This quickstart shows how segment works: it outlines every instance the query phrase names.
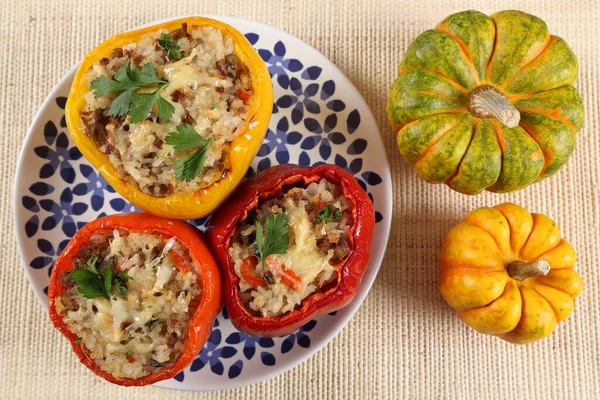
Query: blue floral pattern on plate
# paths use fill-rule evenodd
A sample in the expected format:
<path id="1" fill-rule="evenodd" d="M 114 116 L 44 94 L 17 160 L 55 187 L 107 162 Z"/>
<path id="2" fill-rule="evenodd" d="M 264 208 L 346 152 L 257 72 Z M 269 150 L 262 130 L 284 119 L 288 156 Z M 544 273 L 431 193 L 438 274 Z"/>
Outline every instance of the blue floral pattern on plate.
<path id="1" fill-rule="evenodd" d="M 391 216 L 385 210 L 388 188 L 383 188 L 382 174 L 390 172 L 386 162 L 372 162 L 378 155 L 370 150 L 369 135 L 379 135 L 376 128 L 361 129 L 362 120 L 361 111 L 367 106 L 357 106 L 338 93 L 338 82 L 331 78 L 326 65 L 313 65 L 314 60 L 288 48 L 287 41 L 250 31 L 246 37 L 255 47 L 267 66 L 273 81 L 274 93 L 273 115 L 263 143 L 248 173 L 249 176 L 273 165 L 290 162 L 305 165 L 334 163 L 352 173 L 369 194 L 375 206 L 377 227 L 383 222 L 389 226 Z M 25 242 L 20 244 L 26 254 L 28 273 L 35 289 L 45 294 L 54 259 L 66 246 L 70 237 L 87 221 L 117 212 L 139 211 L 120 196 L 84 158 L 68 137 L 64 117 L 68 84 L 47 108 L 48 116 L 40 135 L 30 139 L 31 145 L 25 149 L 28 167 L 35 169 L 36 174 L 20 172 L 29 179 L 18 194 L 21 225 L 17 229 Z M 341 316 L 334 312 L 309 322 L 292 334 L 276 338 L 260 338 L 244 334 L 234 329 L 224 308 L 215 322 L 209 340 L 190 366 L 167 383 L 167 387 L 233 387 L 237 385 L 208 385 L 221 380 L 234 380 L 248 384 L 261 379 L 243 378 L 257 368 L 267 369 L 266 376 L 275 375 L 267 371 L 281 365 L 291 365 L 289 358 L 301 359 L 314 343 L 314 335 Z M 188 221 L 203 231 L 209 218 Z"/>

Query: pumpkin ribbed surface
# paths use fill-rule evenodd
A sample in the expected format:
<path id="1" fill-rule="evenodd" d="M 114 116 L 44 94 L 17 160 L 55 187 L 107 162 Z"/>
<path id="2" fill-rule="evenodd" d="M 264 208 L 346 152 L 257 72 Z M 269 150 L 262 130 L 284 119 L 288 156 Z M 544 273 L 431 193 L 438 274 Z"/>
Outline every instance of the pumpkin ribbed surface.
<path id="1" fill-rule="evenodd" d="M 524 344 L 544 338 L 553 332 L 558 322 L 564 321 L 573 311 L 575 298 L 583 291 L 583 282 L 580 276 L 574 269 L 577 257 L 574 248 L 561 237 L 559 229 L 555 222 L 546 215 L 531 213 L 514 203 L 505 203 L 492 207 L 484 207 L 474 210 L 446 234 L 439 254 L 440 278 L 440 292 L 448 304 L 457 311 L 463 321 L 479 332 L 496 336 L 513 343 Z"/>
<path id="2" fill-rule="evenodd" d="M 466 11 L 449 16 L 434 29 L 422 32 L 408 48 L 400 65 L 398 76 L 390 91 L 387 106 L 388 118 L 397 135 L 398 148 L 406 161 L 411 164 L 419 176 L 430 183 L 445 183 L 453 189 L 466 194 L 475 194 L 482 191 L 507 192 L 518 190 L 555 173 L 569 158 L 575 145 L 575 135 L 583 125 L 583 106 L 579 92 L 572 86 L 578 75 L 578 61 L 564 40 L 550 34 L 544 20 L 519 11 L 502 11 L 489 16 L 476 11 Z M 504 105 L 517 113 L 518 123 L 511 128 L 493 115 L 474 112 L 473 100 L 484 87 L 495 93 Z"/>

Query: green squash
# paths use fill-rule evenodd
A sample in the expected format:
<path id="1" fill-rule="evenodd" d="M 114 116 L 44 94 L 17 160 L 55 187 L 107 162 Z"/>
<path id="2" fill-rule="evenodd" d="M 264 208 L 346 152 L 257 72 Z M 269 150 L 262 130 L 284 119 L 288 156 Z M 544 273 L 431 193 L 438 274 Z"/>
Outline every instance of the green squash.
<path id="1" fill-rule="evenodd" d="M 419 176 L 430 183 L 445 183 L 453 189 L 466 194 L 476 194 L 482 191 L 505 192 L 519 190 L 556 172 L 569 158 L 575 145 L 575 135 L 583 125 L 583 105 L 579 92 L 572 86 L 578 75 L 578 60 L 563 39 L 549 34 L 546 24 L 540 18 L 518 11 L 501 11 L 489 17 L 477 11 L 466 11 L 448 16 L 435 29 L 422 32 L 408 48 L 399 67 L 398 77 L 390 90 L 387 106 L 387 115 L 395 132 L 400 153 L 413 167 Z"/>

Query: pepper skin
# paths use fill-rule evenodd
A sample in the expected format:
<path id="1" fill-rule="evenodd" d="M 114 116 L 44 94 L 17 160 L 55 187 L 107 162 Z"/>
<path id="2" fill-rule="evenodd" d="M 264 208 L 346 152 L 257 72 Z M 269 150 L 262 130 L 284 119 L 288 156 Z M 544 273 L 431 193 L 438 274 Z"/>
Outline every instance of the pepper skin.
<path id="1" fill-rule="evenodd" d="M 82 363 L 99 376 L 112 383 L 124 386 L 143 386 L 173 377 L 192 362 L 210 335 L 214 321 L 222 306 L 221 277 L 217 264 L 206 245 L 199 231 L 192 226 L 181 221 L 161 218 L 144 213 L 130 213 L 107 216 L 88 223 L 76 233 L 56 261 L 50 279 L 48 293 L 50 318 L 55 327 L 69 340 L 75 353 Z M 55 301 L 65 288 L 60 281 L 62 274 L 71 270 L 73 258 L 77 256 L 82 245 L 86 244 L 95 232 L 113 229 L 122 229 L 139 233 L 155 233 L 168 238 L 175 237 L 189 252 L 191 258 L 196 262 L 197 268 L 198 284 L 201 288 L 200 300 L 189 322 L 188 338 L 186 339 L 183 352 L 175 364 L 156 373 L 134 379 L 128 378 L 117 378 L 100 369 L 86 352 L 83 343 L 77 343 L 77 336 L 69 330 L 61 315 L 57 312 Z M 185 271 L 186 265 L 180 265 L 179 268 Z"/>
<path id="2" fill-rule="evenodd" d="M 375 222 L 373 206 L 368 196 L 351 174 L 334 165 L 322 165 L 314 167 L 308 167 L 286 164 L 270 168 L 242 183 L 229 202 L 213 216 L 206 236 L 224 275 L 225 304 L 232 322 L 236 328 L 243 332 L 257 336 L 272 337 L 291 333 L 315 317 L 340 309 L 350 303 L 355 296 L 368 263 L 372 236 Z M 239 222 L 245 220 L 249 212 L 257 207 L 258 203 L 278 196 L 282 194 L 284 185 L 298 185 L 305 186 L 323 178 L 340 186 L 352 209 L 353 224 L 349 232 L 350 253 L 338 266 L 338 280 L 323 291 L 318 291 L 305 298 L 300 305 L 291 311 L 277 317 L 265 317 L 253 315 L 241 301 L 239 289 L 239 280 L 228 252 L 231 240 L 235 233 Z"/>
<path id="3" fill-rule="evenodd" d="M 195 17 L 188 17 L 151 26 L 117 35 L 107 40 L 86 55 L 76 73 L 66 105 L 66 121 L 71 138 L 84 156 L 119 194 L 138 207 L 152 214 L 168 218 L 193 219 L 204 217 L 212 213 L 219 205 L 236 187 L 244 177 L 252 160 L 261 146 L 272 113 L 273 91 L 269 73 L 264 62 L 242 34 L 227 24 L 209 18 Z M 183 22 L 191 26 L 210 26 L 218 29 L 232 38 L 234 45 L 234 53 L 247 68 L 253 91 L 253 98 L 248 107 L 247 124 L 243 132 L 231 144 L 228 160 L 228 167 L 222 177 L 208 186 L 192 193 L 179 192 L 163 198 L 150 196 L 144 193 L 122 176 L 109 160 L 108 156 L 98 149 L 82 127 L 81 114 L 86 104 L 84 94 L 91 90 L 86 82 L 85 76 L 90 67 L 111 54 L 114 49 L 139 40 L 145 35 L 164 29 L 171 31 L 181 28 Z"/>

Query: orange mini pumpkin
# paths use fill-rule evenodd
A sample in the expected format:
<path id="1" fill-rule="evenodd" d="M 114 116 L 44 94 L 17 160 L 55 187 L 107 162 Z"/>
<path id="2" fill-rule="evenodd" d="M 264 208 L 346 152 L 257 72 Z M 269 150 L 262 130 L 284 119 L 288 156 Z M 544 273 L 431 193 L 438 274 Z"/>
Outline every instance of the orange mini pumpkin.
<path id="1" fill-rule="evenodd" d="M 557 323 L 566 319 L 574 309 L 574 298 L 583 291 L 583 283 L 579 274 L 573 269 L 576 263 L 576 253 L 572 246 L 560 236 L 559 227 L 547 215 L 531 213 L 519 206 L 511 203 L 503 203 L 492 208 L 483 207 L 470 212 L 461 222 L 450 230 L 444 238 L 439 258 L 440 274 L 440 291 L 447 303 L 456 310 L 463 321 L 479 332 L 497 336 L 512 343 L 525 344 L 544 338 L 553 332 Z"/>

